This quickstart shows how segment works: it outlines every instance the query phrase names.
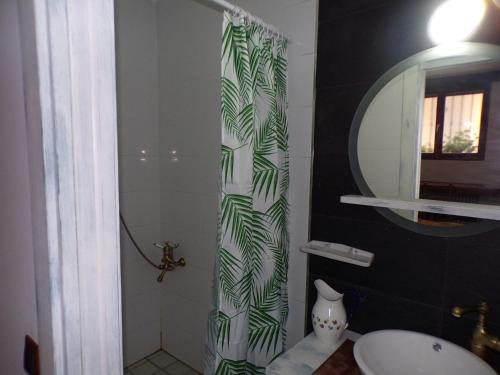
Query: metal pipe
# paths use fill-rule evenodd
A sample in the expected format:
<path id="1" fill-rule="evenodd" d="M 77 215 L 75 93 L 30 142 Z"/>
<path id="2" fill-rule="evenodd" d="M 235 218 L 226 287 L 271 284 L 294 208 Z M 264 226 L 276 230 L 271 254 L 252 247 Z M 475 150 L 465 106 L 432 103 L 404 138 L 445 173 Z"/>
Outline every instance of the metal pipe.
<path id="1" fill-rule="evenodd" d="M 231 12 L 236 12 L 239 10 L 249 15 L 255 21 L 263 25 L 264 27 L 276 32 L 276 33 L 281 35 L 291 43 L 293 42 L 291 37 L 283 33 L 278 29 L 274 26 L 265 22 L 261 19 L 257 17 L 251 15 L 251 13 L 246 11 L 243 9 L 227 1 L 223 0 L 201 0 L 203 2 L 211 3 L 224 10 Z M 200 0 L 195 0 L 196 1 L 200 2 Z"/>
<path id="2" fill-rule="evenodd" d="M 234 11 L 236 8 L 236 6 L 226 1 L 222 0 L 205 0 L 211 2 L 228 11 Z"/>

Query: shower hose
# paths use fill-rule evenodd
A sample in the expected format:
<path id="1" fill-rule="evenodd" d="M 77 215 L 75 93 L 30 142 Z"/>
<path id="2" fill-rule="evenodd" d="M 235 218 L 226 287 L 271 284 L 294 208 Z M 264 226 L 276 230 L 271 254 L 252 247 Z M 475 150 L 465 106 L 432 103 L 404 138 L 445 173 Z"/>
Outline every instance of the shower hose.
<path id="1" fill-rule="evenodd" d="M 144 252 L 140 247 L 134 238 L 125 221 L 123 216 L 120 211 L 119 215 L 121 224 L 122 224 L 124 229 L 135 248 L 146 261 L 152 266 L 157 269 L 162 270 L 160 266 L 155 264 Z"/>

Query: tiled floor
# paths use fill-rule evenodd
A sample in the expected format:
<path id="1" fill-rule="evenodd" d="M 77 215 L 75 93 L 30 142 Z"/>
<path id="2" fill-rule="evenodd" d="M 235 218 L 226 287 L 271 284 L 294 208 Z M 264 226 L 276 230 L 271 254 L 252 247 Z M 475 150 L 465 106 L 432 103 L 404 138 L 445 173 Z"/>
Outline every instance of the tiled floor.
<path id="1" fill-rule="evenodd" d="M 175 358 L 164 351 L 159 351 L 146 358 L 126 368 L 124 374 L 127 375 L 166 375 L 164 374 L 173 375 L 199 375 L 199 373 Z"/>

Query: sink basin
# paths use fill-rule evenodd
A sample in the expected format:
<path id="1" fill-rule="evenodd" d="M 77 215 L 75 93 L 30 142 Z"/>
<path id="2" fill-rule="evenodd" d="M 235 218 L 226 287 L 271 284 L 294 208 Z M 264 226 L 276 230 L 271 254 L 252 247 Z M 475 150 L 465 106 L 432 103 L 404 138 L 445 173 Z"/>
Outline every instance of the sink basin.
<path id="1" fill-rule="evenodd" d="M 415 332 L 399 330 L 383 330 L 367 334 L 358 339 L 354 347 L 354 355 L 357 363 L 364 375 L 498 375 L 495 371 L 479 357 L 463 348 L 442 339 L 428 335 Z"/>

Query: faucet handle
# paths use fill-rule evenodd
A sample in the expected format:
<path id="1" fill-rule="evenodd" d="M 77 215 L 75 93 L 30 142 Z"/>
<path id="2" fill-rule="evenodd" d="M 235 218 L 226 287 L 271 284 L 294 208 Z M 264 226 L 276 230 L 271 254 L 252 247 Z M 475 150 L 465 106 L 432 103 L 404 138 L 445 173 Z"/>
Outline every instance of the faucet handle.
<path id="1" fill-rule="evenodd" d="M 163 268 L 160 275 L 157 278 L 157 282 L 160 283 L 162 282 L 165 275 L 167 271 L 167 269 L 165 268 Z"/>
<path id="2" fill-rule="evenodd" d="M 187 266 L 186 265 L 186 262 L 184 258 L 185 257 L 180 257 L 182 258 L 179 258 L 177 262 L 176 262 L 178 266 L 183 267 Z"/>
<path id="3" fill-rule="evenodd" d="M 154 246 L 159 247 L 157 248 L 164 249 L 170 247 L 170 248 L 175 249 L 179 247 L 179 243 L 173 244 L 175 245 L 170 245 L 170 242 L 168 241 L 161 243 L 154 243 Z"/>
<path id="4" fill-rule="evenodd" d="M 486 302 L 482 301 L 478 304 L 479 305 L 464 307 L 458 307 L 460 306 L 453 307 L 451 312 L 453 316 L 454 316 L 458 318 L 464 317 L 463 316 L 471 313 L 475 313 L 479 314 L 480 317 L 484 318 L 485 315 L 490 311 L 490 307 L 489 306 Z"/>

